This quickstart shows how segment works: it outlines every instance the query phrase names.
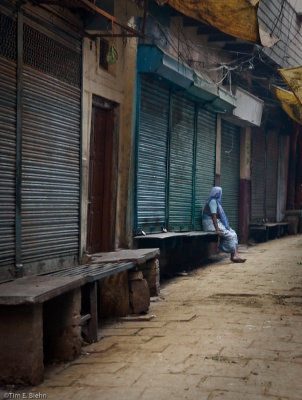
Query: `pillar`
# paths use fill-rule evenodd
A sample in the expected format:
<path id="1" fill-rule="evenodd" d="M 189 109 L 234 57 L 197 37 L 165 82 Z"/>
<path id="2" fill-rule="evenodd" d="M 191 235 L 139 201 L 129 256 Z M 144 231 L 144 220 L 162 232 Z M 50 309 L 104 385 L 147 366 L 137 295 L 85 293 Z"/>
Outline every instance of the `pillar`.
<path id="1" fill-rule="evenodd" d="M 239 229 L 238 234 L 240 243 L 248 243 L 249 228 L 250 214 L 251 190 L 251 174 L 250 170 L 251 164 L 251 129 L 252 128 L 248 127 L 241 130 L 240 147 L 240 177 L 239 200 Z"/>
<path id="2" fill-rule="evenodd" d="M 43 355 L 43 312 L 41 303 L 32 305 L 6 306 L 0 305 L 0 382 L 5 385 L 9 384 L 24 385 L 38 385 L 43 379 L 44 372 Z"/>
<path id="3" fill-rule="evenodd" d="M 44 356 L 46 362 L 65 361 L 71 361 L 80 355 L 82 342 L 80 321 L 81 317 L 81 288 L 77 288 L 76 290 L 70 291 L 44 303 Z"/>

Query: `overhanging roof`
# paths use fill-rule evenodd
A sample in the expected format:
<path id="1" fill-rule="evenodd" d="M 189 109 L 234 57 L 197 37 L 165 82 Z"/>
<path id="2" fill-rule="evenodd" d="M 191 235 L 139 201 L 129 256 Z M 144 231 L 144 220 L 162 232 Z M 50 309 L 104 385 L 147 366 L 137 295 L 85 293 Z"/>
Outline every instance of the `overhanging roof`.
<path id="1" fill-rule="evenodd" d="M 138 49 L 137 69 L 139 73 L 155 75 L 165 79 L 170 85 L 185 89 L 187 94 L 194 97 L 198 101 L 203 104 L 205 108 L 217 113 L 225 113 L 233 110 L 236 106 L 236 98 L 231 94 L 214 83 L 207 80 L 195 72 L 194 70 L 163 51 L 155 45 L 140 45 Z"/>

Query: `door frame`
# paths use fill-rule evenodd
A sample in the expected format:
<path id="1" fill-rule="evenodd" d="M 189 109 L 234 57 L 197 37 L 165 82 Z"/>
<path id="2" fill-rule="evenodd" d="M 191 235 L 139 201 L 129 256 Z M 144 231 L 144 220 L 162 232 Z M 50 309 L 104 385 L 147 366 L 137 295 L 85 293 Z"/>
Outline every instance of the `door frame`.
<path id="1" fill-rule="evenodd" d="M 107 181 L 109 192 L 109 199 L 108 203 L 110 206 L 107 211 L 109 212 L 109 219 L 111 222 L 109 228 L 109 238 L 110 248 L 106 251 L 111 251 L 115 250 L 116 223 L 117 203 L 118 163 L 118 123 L 119 109 L 118 104 L 114 102 L 94 94 L 92 96 L 92 104 L 90 116 L 90 120 L 92 121 L 93 108 L 99 108 L 104 110 L 113 111 L 112 128 L 112 145 L 110 182 Z M 88 250 L 88 223 L 89 213 L 88 215 L 89 197 L 90 193 L 89 191 L 91 174 L 90 167 L 90 146 L 89 144 L 88 167 L 88 180 L 87 203 L 86 232 L 86 250 Z M 89 135 L 90 138 L 89 143 L 91 143 L 92 125 L 91 125 Z"/>

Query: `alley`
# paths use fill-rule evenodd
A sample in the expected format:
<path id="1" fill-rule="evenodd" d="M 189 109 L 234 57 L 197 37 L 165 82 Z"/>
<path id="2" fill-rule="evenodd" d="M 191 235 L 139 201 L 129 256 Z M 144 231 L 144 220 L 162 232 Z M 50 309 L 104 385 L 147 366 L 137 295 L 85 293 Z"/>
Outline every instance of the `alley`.
<path id="1" fill-rule="evenodd" d="M 194 400 L 302 400 L 302 235 L 291 236 L 250 247 L 245 255 L 249 260 L 244 264 L 231 264 L 228 258 L 224 258 L 182 276 L 178 276 L 162 285 L 161 296 L 153 301 L 148 315 L 109 324 L 100 329 L 100 342 L 83 348 L 83 355 L 73 362 L 48 372 L 43 384 L 35 388 L 27 389 L 26 393 L 50 399 L 153 400 L 183 399 Z M 6 398 L 16 398 L 7 393 Z"/>

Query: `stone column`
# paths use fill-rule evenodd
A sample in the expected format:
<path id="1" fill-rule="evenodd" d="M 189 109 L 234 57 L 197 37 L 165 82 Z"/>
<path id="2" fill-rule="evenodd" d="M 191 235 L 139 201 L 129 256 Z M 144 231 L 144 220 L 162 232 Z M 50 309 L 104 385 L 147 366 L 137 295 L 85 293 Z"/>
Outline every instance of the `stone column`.
<path id="1" fill-rule="evenodd" d="M 44 371 L 43 356 L 43 316 L 41 303 L 33 305 L 7 306 L 0 306 L 0 384 L 37 385 L 43 380 Z"/>
<path id="2" fill-rule="evenodd" d="M 215 184 L 216 186 L 220 186 L 221 166 L 221 117 L 218 113 L 217 115 L 217 119 L 216 144 L 216 166 L 215 170 L 216 170 L 215 180 Z"/>
<path id="3" fill-rule="evenodd" d="M 130 311 L 129 298 L 128 271 L 124 271 L 104 278 L 99 281 L 99 313 L 101 317 L 122 317 L 127 315 Z"/>
<path id="4" fill-rule="evenodd" d="M 142 270 L 143 276 L 146 280 L 147 281 L 151 297 L 156 296 L 158 296 L 160 292 L 160 275 L 159 260 L 157 257 L 147 261 L 145 265 L 141 266 L 140 267 L 141 272 Z"/>
<path id="5" fill-rule="evenodd" d="M 148 311 L 150 304 L 150 293 L 147 281 L 144 279 L 142 271 L 138 271 L 134 272 L 129 272 L 129 282 L 130 304 L 133 314 L 139 314 Z"/>
<path id="6" fill-rule="evenodd" d="M 239 225 L 238 238 L 240 243 L 248 244 L 249 227 L 250 215 L 251 193 L 251 176 L 250 172 L 251 160 L 251 127 L 246 128 L 241 130 L 240 147 L 240 176 L 239 199 Z"/>

